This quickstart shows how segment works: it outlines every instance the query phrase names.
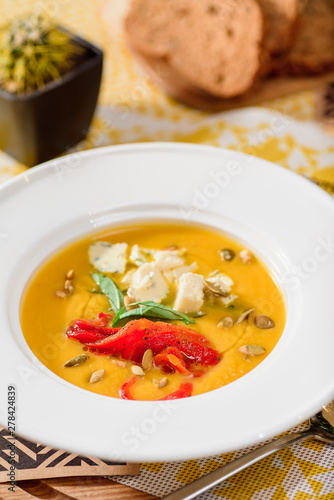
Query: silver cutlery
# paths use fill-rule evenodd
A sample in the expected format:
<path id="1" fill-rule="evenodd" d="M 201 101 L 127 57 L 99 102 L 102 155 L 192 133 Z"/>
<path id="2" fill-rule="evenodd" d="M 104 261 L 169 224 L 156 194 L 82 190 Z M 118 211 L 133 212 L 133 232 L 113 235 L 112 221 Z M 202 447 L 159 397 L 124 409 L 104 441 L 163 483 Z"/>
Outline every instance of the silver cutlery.
<path id="1" fill-rule="evenodd" d="M 334 445 L 334 401 L 323 407 L 322 411 L 310 419 L 309 424 L 309 429 L 281 437 L 243 456 L 238 458 L 172 493 L 164 497 L 162 500 L 189 500 L 194 498 L 228 478 L 264 458 L 274 453 L 287 446 L 308 438 L 312 438 L 326 443 Z"/>

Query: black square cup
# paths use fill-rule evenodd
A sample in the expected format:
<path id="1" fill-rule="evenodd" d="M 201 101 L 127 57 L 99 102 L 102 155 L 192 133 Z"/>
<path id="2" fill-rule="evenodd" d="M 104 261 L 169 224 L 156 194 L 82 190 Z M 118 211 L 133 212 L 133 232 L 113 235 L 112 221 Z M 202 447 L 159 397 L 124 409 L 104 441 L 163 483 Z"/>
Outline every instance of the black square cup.
<path id="1" fill-rule="evenodd" d="M 85 138 L 87 134 L 96 106 L 101 82 L 103 59 L 103 53 L 98 48 L 79 37 L 73 35 L 62 28 L 58 28 L 70 35 L 73 41 L 86 50 L 76 65 L 67 73 L 57 80 L 47 83 L 44 88 L 25 95 L 18 95 L 10 93 L 0 88 L 0 148 L 24 164 L 30 167 L 58 156 Z"/>

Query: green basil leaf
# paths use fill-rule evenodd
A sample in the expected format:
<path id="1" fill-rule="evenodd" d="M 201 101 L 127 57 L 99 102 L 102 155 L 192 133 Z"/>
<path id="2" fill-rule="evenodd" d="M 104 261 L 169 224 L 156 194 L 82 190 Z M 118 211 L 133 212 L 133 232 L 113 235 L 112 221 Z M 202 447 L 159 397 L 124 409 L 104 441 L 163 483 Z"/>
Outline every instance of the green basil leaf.
<path id="1" fill-rule="evenodd" d="M 152 308 L 150 307 L 140 307 L 126 311 L 126 310 L 125 306 L 124 308 L 120 310 L 114 319 L 113 322 L 112 326 L 115 326 L 120 320 L 133 317 L 136 316 L 143 316 L 156 317 L 155 314 L 150 314 L 150 312 Z"/>
<path id="2" fill-rule="evenodd" d="M 174 315 L 174 319 L 182 319 L 186 324 L 195 323 L 195 321 L 185 314 L 170 308 L 161 304 L 158 304 L 154 302 L 150 301 L 142 301 L 144 302 L 140 302 L 140 304 L 151 306 L 161 311 L 161 315 L 163 310 L 166 314 L 169 313 Z"/>
<path id="3" fill-rule="evenodd" d="M 108 297 L 111 307 L 115 313 L 117 315 L 120 310 L 124 308 L 124 295 L 111 278 L 107 277 L 100 273 L 93 273 L 92 276 L 97 285 L 101 288 L 102 292 Z"/>
<path id="4" fill-rule="evenodd" d="M 117 324 L 122 319 L 130 318 L 135 316 L 152 317 L 160 319 L 175 320 L 182 320 L 187 326 L 191 323 L 195 323 L 195 321 L 186 315 L 161 304 L 158 304 L 153 301 L 144 301 L 131 304 L 131 306 L 140 306 L 136 308 L 126 311 L 126 307 L 124 305 L 124 295 L 111 278 L 107 277 L 100 273 L 94 273 L 92 276 L 97 285 L 101 288 L 102 292 L 108 297 L 111 307 L 116 315 L 113 322 L 113 326 Z"/>
<path id="5" fill-rule="evenodd" d="M 206 313 L 199 311 L 201 312 L 195 313 L 193 313 L 189 316 L 192 318 L 199 318 L 207 315 L 206 314 Z"/>
<path id="6" fill-rule="evenodd" d="M 184 314 L 162 305 L 156 303 L 152 301 L 144 301 L 131 304 L 131 306 L 140 306 L 127 312 L 125 307 L 118 312 L 113 322 L 114 327 L 120 320 L 136 316 L 148 317 L 152 317 L 160 319 L 175 320 L 182 320 L 187 325 L 191 324 L 196 322 Z"/>

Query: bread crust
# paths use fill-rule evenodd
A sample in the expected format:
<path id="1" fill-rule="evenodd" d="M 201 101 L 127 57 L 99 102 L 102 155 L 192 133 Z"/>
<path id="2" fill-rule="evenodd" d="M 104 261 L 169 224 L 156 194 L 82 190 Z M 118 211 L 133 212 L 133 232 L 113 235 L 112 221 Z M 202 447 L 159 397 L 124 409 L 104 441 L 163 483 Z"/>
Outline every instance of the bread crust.
<path id="1" fill-rule="evenodd" d="M 294 31 L 296 27 L 297 18 L 300 4 L 300 0 L 257 0 L 264 14 L 266 24 L 264 44 L 270 54 L 275 55 L 279 54 L 287 50 L 292 44 L 294 37 Z"/>
<path id="2" fill-rule="evenodd" d="M 299 22 L 299 26 L 294 44 L 287 54 L 280 58 L 273 59 L 271 71 L 273 74 L 286 75 L 313 75 L 322 73 L 334 69 L 334 0 L 308 0 L 301 14 Z"/>
<path id="3" fill-rule="evenodd" d="M 127 36 L 131 41 L 133 46 L 135 44 L 139 51 L 150 56 L 158 57 L 162 57 L 166 55 L 172 47 L 169 46 L 170 42 L 169 31 L 172 21 L 177 22 L 178 16 L 182 12 L 188 2 L 184 0 L 132 0 L 130 6 L 128 13 L 124 21 L 124 29 Z"/>
<path id="4" fill-rule="evenodd" d="M 191 84 L 217 96 L 227 98 L 242 94 L 250 88 L 257 79 L 261 68 L 264 25 L 263 14 L 256 0 L 133 0 L 129 13 L 125 21 L 125 32 L 131 45 L 138 51 L 149 56 L 167 58 L 170 65 Z"/>

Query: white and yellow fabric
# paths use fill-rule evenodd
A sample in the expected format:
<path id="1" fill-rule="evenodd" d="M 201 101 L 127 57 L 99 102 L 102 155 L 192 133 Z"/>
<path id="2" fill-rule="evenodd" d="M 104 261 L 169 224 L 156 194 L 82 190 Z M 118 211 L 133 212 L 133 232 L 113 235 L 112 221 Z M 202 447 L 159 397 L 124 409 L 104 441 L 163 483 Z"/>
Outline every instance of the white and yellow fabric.
<path id="1" fill-rule="evenodd" d="M 315 120 L 316 92 L 304 92 L 261 104 L 257 107 L 247 108 L 211 115 L 187 108 L 171 100 L 151 84 L 149 78 L 134 61 L 122 41 L 120 30 L 120 20 L 126 4 L 126 0 L 0 0 L 2 22 L 24 12 L 39 9 L 59 20 L 62 24 L 100 46 L 104 52 L 104 72 L 98 108 L 88 138 L 76 148 L 80 150 L 114 144 L 142 141 L 178 141 L 207 144 L 234 149 L 264 158 L 324 183 L 330 192 L 334 177 L 334 137 L 326 134 Z M 309 499 L 334 500 L 334 449 L 327 445 L 309 441 L 285 449 L 229 479 L 211 492 L 201 495 L 201 499 L 254 500 L 305 500 Z M 142 464 L 140 476 L 131 478 L 118 477 L 118 481 L 158 496 L 162 496 L 245 453 L 246 449 L 225 455 L 183 462 L 160 464 Z M 0 182 L 4 182 L 27 168 L 5 154 L 0 152 Z"/>

